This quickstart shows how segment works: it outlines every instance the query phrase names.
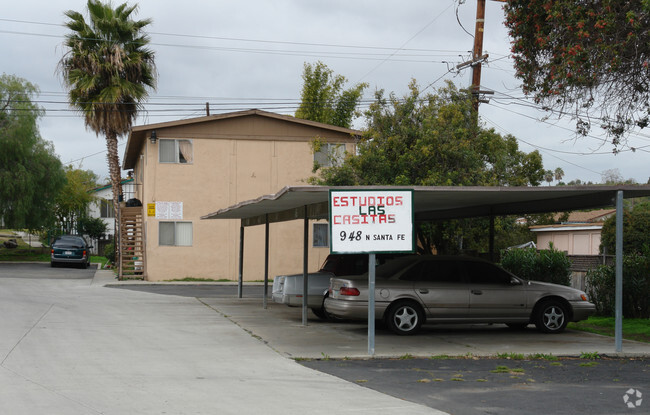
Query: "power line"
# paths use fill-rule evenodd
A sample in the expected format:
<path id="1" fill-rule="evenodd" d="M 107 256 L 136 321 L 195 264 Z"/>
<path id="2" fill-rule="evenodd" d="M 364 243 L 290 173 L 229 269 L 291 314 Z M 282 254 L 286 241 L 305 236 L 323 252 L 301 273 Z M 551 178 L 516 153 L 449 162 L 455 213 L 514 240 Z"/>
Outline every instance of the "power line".
<path id="1" fill-rule="evenodd" d="M 452 3 L 441 12 L 411 37 L 405 42 L 389 56 L 361 77 L 357 83 L 364 79 L 377 69 L 387 61 L 391 59 L 393 55 L 397 54 L 401 50 L 403 50 L 406 45 L 425 30 L 432 24 L 450 8 L 454 4 Z M 440 63 L 445 63 L 444 61 Z"/>

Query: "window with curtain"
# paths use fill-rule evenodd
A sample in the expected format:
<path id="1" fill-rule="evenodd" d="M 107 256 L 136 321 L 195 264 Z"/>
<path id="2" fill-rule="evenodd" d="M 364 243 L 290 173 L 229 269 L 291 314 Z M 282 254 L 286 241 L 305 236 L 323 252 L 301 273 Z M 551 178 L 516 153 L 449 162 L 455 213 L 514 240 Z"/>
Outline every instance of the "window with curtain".
<path id="1" fill-rule="evenodd" d="M 161 221 L 159 224 L 159 246 L 192 246 L 193 238 L 193 233 L 192 222 L 171 222 Z"/>
<path id="2" fill-rule="evenodd" d="M 345 144 L 325 143 L 320 146 L 319 152 L 314 153 L 314 162 L 318 163 L 319 166 L 324 167 L 340 166 L 343 162 L 345 157 Z"/>
<path id="3" fill-rule="evenodd" d="M 313 223 L 313 247 L 329 247 L 329 227 L 327 223 Z"/>
<path id="4" fill-rule="evenodd" d="M 162 163 L 168 163 L 189 164 L 193 163 L 193 145 L 192 140 L 180 139 L 159 139 L 159 161 Z"/>

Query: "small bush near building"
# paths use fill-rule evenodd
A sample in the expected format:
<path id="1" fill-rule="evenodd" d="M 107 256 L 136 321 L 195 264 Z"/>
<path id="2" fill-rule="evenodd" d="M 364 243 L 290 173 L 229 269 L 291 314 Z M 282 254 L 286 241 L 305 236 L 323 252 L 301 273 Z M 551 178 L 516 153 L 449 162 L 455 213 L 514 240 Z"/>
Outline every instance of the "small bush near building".
<path id="1" fill-rule="evenodd" d="M 650 318 L 650 250 L 646 250 L 644 255 L 631 254 L 623 257 L 623 317 L 628 318 Z M 596 305 L 597 314 L 603 316 L 614 316 L 615 310 L 615 265 L 603 265 L 587 272 L 587 292 L 591 301 Z"/>
<path id="2" fill-rule="evenodd" d="M 112 263 L 116 262 L 115 261 L 115 247 L 114 243 L 110 243 L 105 245 L 104 250 L 104 256 Z"/>
<path id="3" fill-rule="evenodd" d="M 501 265 L 507 270 L 520 277 L 529 280 L 533 280 L 553 283 L 568 286 L 571 284 L 571 263 L 566 254 L 551 247 L 551 249 L 538 251 L 534 248 L 518 249 L 511 249 L 502 253 Z"/>

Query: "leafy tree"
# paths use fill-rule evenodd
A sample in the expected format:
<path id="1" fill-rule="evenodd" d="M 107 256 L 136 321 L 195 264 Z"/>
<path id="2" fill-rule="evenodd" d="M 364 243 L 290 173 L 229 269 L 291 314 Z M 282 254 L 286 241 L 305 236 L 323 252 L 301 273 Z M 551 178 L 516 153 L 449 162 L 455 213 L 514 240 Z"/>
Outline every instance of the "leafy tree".
<path id="1" fill-rule="evenodd" d="M 560 182 L 564 175 L 565 174 L 562 168 L 558 167 L 554 170 L 554 179 L 559 182 Z"/>
<path id="2" fill-rule="evenodd" d="M 116 218 L 119 198 L 122 194 L 120 168 L 118 149 L 118 137 L 128 133 L 144 100 L 148 97 L 148 90 L 155 88 L 156 78 L 153 51 L 147 48 L 150 39 L 142 30 L 151 23 L 151 19 L 135 20 L 131 17 L 137 9 L 137 5 L 129 6 L 125 3 L 113 9 L 111 4 L 96 0 L 88 0 L 87 7 L 90 20 L 86 21 L 81 13 L 71 10 L 64 13 L 69 18 L 65 25 L 71 32 L 66 35 L 65 46 L 69 49 L 58 64 L 65 86 L 68 90 L 70 103 L 83 115 L 86 126 L 97 134 L 105 135 L 110 179 L 114 190 L 113 197 Z"/>
<path id="3" fill-rule="evenodd" d="M 529 153 L 519 151 L 516 139 L 512 136 L 503 137 L 491 129 L 485 129 L 477 125 L 470 93 L 458 91 L 451 83 L 432 94 L 422 94 L 414 80 L 409 86 L 411 92 L 401 99 L 392 94 L 385 99 L 383 91 L 378 91 L 374 102 L 366 113 L 367 126 L 359 143 L 356 155 L 348 154 L 344 164 L 320 169 L 319 176 L 311 179 L 311 183 L 331 185 L 412 185 L 435 186 L 507 185 L 513 186 L 539 185 L 543 178 L 544 172 L 541 155 L 536 151 Z M 425 251 L 434 245 L 439 252 L 451 252 L 460 246 L 459 236 L 470 235 L 463 244 L 470 244 L 474 238 L 472 229 L 486 229 L 485 224 L 479 221 L 457 221 L 451 222 L 420 225 L 418 236 Z"/>
<path id="4" fill-rule="evenodd" d="M 24 79 L 11 75 L 3 74 L 0 78 L 0 217 L 8 227 L 37 229 L 50 224 L 53 219 L 54 198 L 66 179 L 60 161 L 55 154 L 51 143 L 43 140 L 40 136 L 37 125 L 37 120 L 42 114 L 42 109 L 32 101 L 39 89 Z"/>
<path id="5" fill-rule="evenodd" d="M 95 201 L 95 195 L 89 191 L 97 187 L 97 177 L 94 172 L 87 170 L 76 169 L 71 166 L 65 167 L 66 183 L 55 199 L 56 205 L 55 211 L 57 219 L 60 225 L 66 233 L 72 233 L 76 226 L 77 221 L 81 218 L 85 216 L 89 205 Z"/>
<path id="6" fill-rule="evenodd" d="M 647 229 L 650 229 L 650 202 L 636 204 L 632 209 L 625 209 L 623 216 L 623 252 L 626 254 L 640 254 L 644 252 L 644 245 L 650 250 L 650 234 Z M 604 222 L 601 234 L 601 251 L 605 251 L 612 256 L 615 252 L 616 244 L 616 215 L 613 215 Z"/>
<path id="7" fill-rule="evenodd" d="M 305 63 L 302 77 L 304 82 L 301 95 L 301 104 L 295 114 L 297 118 L 305 119 L 342 127 L 350 128 L 353 119 L 357 114 L 356 110 L 364 90 L 369 84 L 360 83 L 349 89 L 344 90 L 343 87 L 347 80 L 343 75 L 337 75 L 321 61 L 313 65 Z"/>
<path id="8" fill-rule="evenodd" d="M 78 220 L 77 225 L 77 230 L 79 234 L 83 235 L 87 235 L 93 239 L 98 239 L 106 233 L 107 227 L 106 223 L 100 218 L 83 217 Z"/>
<path id="9" fill-rule="evenodd" d="M 609 132 L 616 150 L 621 143 L 621 138 L 627 130 L 635 126 L 644 128 L 649 124 L 650 106 L 650 33 L 647 29 L 650 25 L 650 3 L 646 0 L 598 0 L 586 1 L 564 0 L 510 0 L 505 4 L 506 22 L 512 41 L 512 50 L 518 77 L 523 81 L 523 92 L 534 96 L 535 101 L 550 109 L 569 112 L 576 118 L 578 133 L 586 134 L 590 130 L 592 121 L 598 119 L 588 115 L 595 110 L 601 118 L 602 126 Z"/>

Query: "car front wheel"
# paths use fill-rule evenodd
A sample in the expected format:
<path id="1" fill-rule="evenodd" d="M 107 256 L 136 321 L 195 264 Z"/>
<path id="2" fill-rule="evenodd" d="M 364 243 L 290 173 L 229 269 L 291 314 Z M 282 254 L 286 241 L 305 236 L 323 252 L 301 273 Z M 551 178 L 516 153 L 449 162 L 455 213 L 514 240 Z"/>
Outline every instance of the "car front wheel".
<path id="1" fill-rule="evenodd" d="M 417 303 L 410 301 L 402 301 L 394 304 L 390 307 L 386 316 L 386 322 L 389 328 L 395 333 L 399 335 L 412 335 L 419 331 L 424 319 L 424 314 L 421 308 Z"/>
<path id="2" fill-rule="evenodd" d="M 550 300 L 543 303 L 536 309 L 535 324 L 538 330 L 545 333 L 558 333 L 564 331 L 568 322 L 568 315 L 566 306 L 559 301 L 555 300 Z"/>

